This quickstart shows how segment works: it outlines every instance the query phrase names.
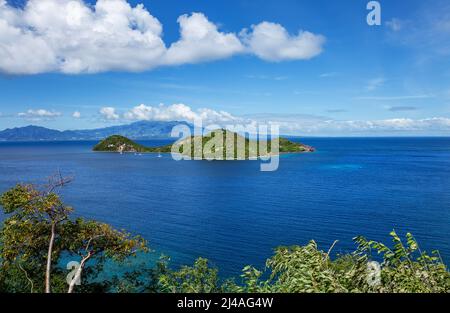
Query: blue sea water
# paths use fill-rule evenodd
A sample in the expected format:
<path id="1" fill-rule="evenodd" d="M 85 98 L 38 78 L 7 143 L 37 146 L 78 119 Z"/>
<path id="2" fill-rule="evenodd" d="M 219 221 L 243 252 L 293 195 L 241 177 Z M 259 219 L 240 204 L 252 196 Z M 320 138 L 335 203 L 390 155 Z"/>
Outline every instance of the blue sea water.
<path id="1" fill-rule="evenodd" d="M 302 142 L 318 148 L 316 153 L 282 155 L 279 169 L 274 172 L 261 172 L 257 161 L 175 161 L 168 155 L 147 154 L 143 155 L 98 153 L 90 152 L 94 142 L 0 143 L 0 193 L 20 182 L 40 183 L 58 170 L 76 179 L 63 192 L 64 201 L 76 209 L 77 215 L 102 221 L 145 237 L 155 251 L 171 256 L 172 265 L 190 264 L 199 256 L 206 257 L 219 268 L 223 277 L 239 275 L 243 266 L 250 264 L 263 268 L 265 260 L 271 256 L 274 248 L 281 245 L 305 244 L 313 238 L 326 251 L 336 239 L 335 253 L 346 252 L 356 248 L 351 239 L 359 234 L 375 240 L 389 241 L 389 233 L 393 228 L 401 235 L 412 231 L 424 250 L 438 249 L 446 263 L 450 265 L 450 138 L 303 138 Z M 152 141 L 142 143 L 155 146 L 168 142 Z"/>

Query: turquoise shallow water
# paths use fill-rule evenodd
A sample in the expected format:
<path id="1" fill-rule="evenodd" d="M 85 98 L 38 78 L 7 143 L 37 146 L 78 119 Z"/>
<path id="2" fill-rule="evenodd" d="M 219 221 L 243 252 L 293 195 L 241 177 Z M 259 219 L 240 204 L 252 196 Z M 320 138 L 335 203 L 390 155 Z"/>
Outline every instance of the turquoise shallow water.
<path id="1" fill-rule="evenodd" d="M 352 237 L 362 235 L 377 240 L 388 240 L 388 234 L 394 228 L 401 234 L 412 232 L 425 250 L 439 249 L 446 263 L 450 265 L 450 245 L 447 237 L 450 232 L 450 138 L 306 138 L 301 141 L 317 148 L 317 153 L 282 155 L 279 170 L 275 172 L 259 172 L 259 162 L 249 161 L 218 162 L 196 161 L 174 162 L 168 154 L 160 158 L 152 154 L 145 155 L 94 153 L 90 151 L 94 142 L 14 143 L 0 143 L 0 193 L 20 182 L 39 182 L 59 169 L 65 174 L 74 176 L 75 180 L 63 193 L 64 200 L 76 208 L 76 214 L 110 223 L 145 237 L 153 248 L 171 256 L 174 265 L 190 263 L 198 256 L 206 257 L 219 267 L 223 276 L 238 275 L 243 265 L 252 264 L 261 267 L 277 245 L 306 244 L 311 239 L 315 239 L 321 248 L 326 249 L 337 239 L 336 253 L 347 251 L 354 248 Z M 152 141 L 143 144 L 158 145 L 166 142 Z"/>

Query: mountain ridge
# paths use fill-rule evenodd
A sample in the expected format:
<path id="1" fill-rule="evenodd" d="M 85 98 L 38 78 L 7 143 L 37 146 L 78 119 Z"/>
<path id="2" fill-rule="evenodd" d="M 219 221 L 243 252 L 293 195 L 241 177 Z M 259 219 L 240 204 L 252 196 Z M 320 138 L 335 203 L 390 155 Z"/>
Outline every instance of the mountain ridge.
<path id="1" fill-rule="evenodd" d="M 111 126 L 102 128 L 78 130 L 69 130 L 61 131 L 40 126 L 30 125 L 23 127 L 8 128 L 0 132 L 0 141 L 4 142 L 13 141 L 66 141 L 99 140 L 109 136 L 118 134 L 135 140 L 156 139 L 162 139 L 171 138 L 170 134 L 174 126 L 182 124 L 187 126 L 193 131 L 192 124 L 180 121 L 170 121 L 166 122 L 154 121 L 139 121 L 134 123 L 115 126 Z"/>

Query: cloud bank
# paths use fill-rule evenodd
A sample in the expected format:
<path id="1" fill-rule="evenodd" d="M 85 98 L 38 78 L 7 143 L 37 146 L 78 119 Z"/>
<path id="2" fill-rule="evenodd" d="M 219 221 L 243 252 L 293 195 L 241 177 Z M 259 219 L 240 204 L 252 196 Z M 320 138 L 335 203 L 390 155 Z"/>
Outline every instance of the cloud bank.
<path id="1" fill-rule="evenodd" d="M 163 104 L 156 106 L 152 106 L 141 104 L 129 110 L 122 115 L 122 118 L 127 121 L 138 121 L 142 120 L 151 121 L 182 121 L 193 122 L 200 119 L 204 123 L 213 124 L 236 123 L 241 120 L 241 119 L 225 111 L 218 111 L 207 108 L 201 108 L 197 110 L 194 110 L 190 107 L 184 104 L 173 104 L 167 106 Z"/>
<path id="2" fill-rule="evenodd" d="M 307 31 L 301 31 L 296 35 L 290 35 L 283 26 L 265 21 L 257 25 L 252 25 L 250 31 L 245 29 L 238 34 L 221 32 L 216 24 L 212 23 L 202 12 L 179 16 L 180 39 L 167 47 L 162 39 L 163 25 L 141 4 L 132 7 L 126 0 L 98 0 L 92 7 L 81 0 L 29 0 L 23 9 L 10 6 L 5 0 L 0 0 L 0 72 L 12 74 L 34 74 L 50 72 L 58 72 L 72 74 L 112 71 L 127 71 L 136 72 L 150 70 L 157 67 L 209 61 L 227 58 L 239 54 L 251 54 L 268 61 L 299 60 L 309 59 L 321 53 L 326 38 Z"/>
<path id="3" fill-rule="evenodd" d="M 369 135 L 434 134 L 444 134 L 450 132 L 450 118 L 444 117 L 436 117 L 419 119 L 399 118 L 372 120 L 337 120 L 322 116 L 302 114 L 256 114 L 240 116 L 224 111 L 219 111 L 208 108 L 193 109 L 186 104 L 158 105 L 154 106 L 142 104 L 119 113 L 115 108 L 107 107 L 101 109 L 101 114 L 105 119 L 125 123 L 136 121 L 184 121 L 192 123 L 196 120 L 201 120 L 204 126 L 215 124 L 223 128 L 230 125 L 263 124 L 275 124 L 279 126 L 281 134 L 292 135 L 325 135 L 329 136 L 346 135 Z"/>
<path id="4" fill-rule="evenodd" d="M 34 121 L 47 120 L 62 116 L 62 113 L 54 111 L 50 111 L 45 109 L 38 109 L 36 110 L 30 109 L 25 112 L 21 112 L 17 114 L 19 117 L 24 118 L 28 120 Z"/>

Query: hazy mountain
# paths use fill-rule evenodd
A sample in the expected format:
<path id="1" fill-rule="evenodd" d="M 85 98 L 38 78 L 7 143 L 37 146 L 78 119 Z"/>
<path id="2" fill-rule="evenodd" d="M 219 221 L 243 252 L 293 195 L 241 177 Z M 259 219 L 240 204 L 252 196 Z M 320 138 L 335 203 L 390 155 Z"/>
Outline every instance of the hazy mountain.
<path id="1" fill-rule="evenodd" d="M 112 135 L 121 135 L 133 139 L 140 139 L 169 138 L 173 127 L 177 125 L 183 124 L 193 129 L 191 124 L 184 122 L 177 122 L 141 121 L 130 124 L 87 130 L 81 130 L 59 131 L 37 126 L 31 126 L 9 129 L 0 131 L 0 141 L 54 141 L 77 140 L 100 140 Z"/>

